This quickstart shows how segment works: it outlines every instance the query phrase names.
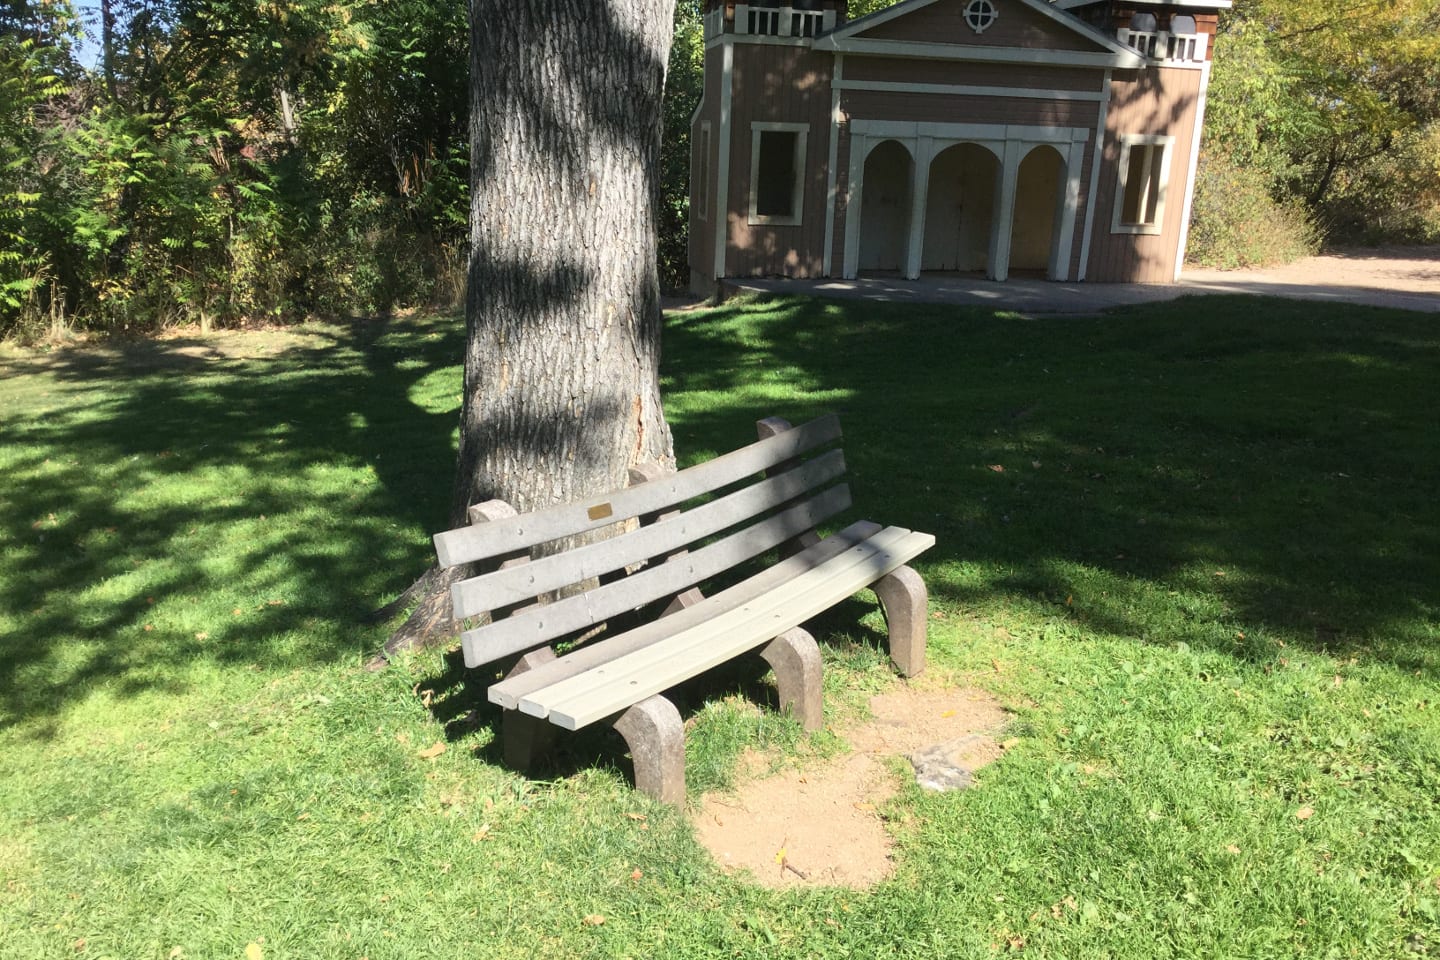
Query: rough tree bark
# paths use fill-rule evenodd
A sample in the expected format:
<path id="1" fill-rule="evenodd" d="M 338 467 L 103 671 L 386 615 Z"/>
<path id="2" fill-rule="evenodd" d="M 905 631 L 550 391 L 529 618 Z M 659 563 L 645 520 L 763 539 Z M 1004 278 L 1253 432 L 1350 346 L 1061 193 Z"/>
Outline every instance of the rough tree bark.
<path id="1" fill-rule="evenodd" d="M 659 394 L 660 307 L 656 260 L 656 210 L 662 92 L 672 33 L 674 0 L 471 0 L 471 235 L 464 390 L 451 525 L 463 525 L 470 504 L 502 498 L 521 512 L 624 486 L 629 466 L 649 460 L 674 461 Z M 387 646 L 389 652 L 453 632 L 447 586 L 462 573 L 431 571 L 396 603 L 422 600 Z"/>

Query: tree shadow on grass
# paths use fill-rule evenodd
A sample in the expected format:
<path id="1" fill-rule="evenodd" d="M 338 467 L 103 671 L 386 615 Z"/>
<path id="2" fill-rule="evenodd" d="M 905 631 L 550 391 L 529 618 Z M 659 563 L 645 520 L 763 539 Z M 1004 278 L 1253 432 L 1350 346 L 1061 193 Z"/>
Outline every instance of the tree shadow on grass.
<path id="1" fill-rule="evenodd" d="M 444 525 L 452 472 L 464 325 L 453 317 L 401 323 L 360 321 L 349 328 L 314 328 L 288 340 L 271 356 L 228 358 L 203 341 L 139 343 L 101 351 L 72 351 L 31 365 L 11 364 L 8 373 L 32 373 L 19 413 L 6 417 L 0 571 L 0 725 L 51 717 L 99 684 L 124 697 L 152 689 L 184 690 L 193 663 L 307 665 L 363 652 L 379 641 L 362 620 L 382 599 L 404 588 L 429 562 L 428 534 Z"/>
<path id="2" fill-rule="evenodd" d="M 939 543 L 919 562 L 935 598 L 992 611 L 1003 606 L 1151 642 L 1178 642 L 1260 658 L 1285 645 L 1384 659 L 1405 670 L 1436 671 L 1436 622 L 1440 615 L 1440 507 L 1432 496 L 1440 441 L 1432 422 L 1440 395 L 1440 334 L 1419 314 L 1214 295 L 1116 311 L 1097 319 L 1031 319 L 979 310 L 785 298 L 670 318 L 664 371 L 669 414 L 681 458 L 748 442 L 757 417 L 780 414 L 798 422 L 831 409 L 840 412 L 857 514 L 935 533 Z"/>

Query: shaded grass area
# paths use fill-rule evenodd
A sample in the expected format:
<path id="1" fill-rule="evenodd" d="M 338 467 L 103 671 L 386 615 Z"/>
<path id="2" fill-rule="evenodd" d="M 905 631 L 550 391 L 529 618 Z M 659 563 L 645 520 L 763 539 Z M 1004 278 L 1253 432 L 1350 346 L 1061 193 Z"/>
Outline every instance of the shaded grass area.
<path id="1" fill-rule="evenodd" d="M 897 840 L 897 875 L 873 891 L 768 892 L 717 873 L 681 817 L 629 792 L 617 743 L 600 734 L 575 739 L 547 780 L 528 781 L 500 768 L 483 685 L 439 652 L 372 675 L 359 666 L 385 633 L 363 619 L 422 569 L 448 500 L 463 324 L 446 316 L 0 360 L 0 956 L 241 956 L 252 942 L 268 957 L 633 956 L 1384 956 L 1440 954 L 1440 725 L 1435 715 L 1440 596 L 1440 509 L 1435 502 L 1440 334 L 1414 314 L 1213 296 L 1079 320 L 1033 320 L 974 311 L 794 300 L 738 304 L 669 318 L 663 374 L 677 449 L 690 462 L 752 440 L 755 418 L 841 412 L 858 512 L 938 535 L 922 566 L 932 591 L 931 677 L 989 688 L 1014 710 L 1017 745 L 966 794 L 903 793 L 883 811 Z M 831 732 L 806 740 L 786 719 L 742 705 L 768 696 L 762 673 L 743 667 L 686 690 L 692 793 L 727 782 L 739 751 L 758 742 L 796 759 L 841 748 Z M 825 618 L 827 709 L 838 720 L 896 682 L 884 659 L 875 607 L 859 600 Z"/>

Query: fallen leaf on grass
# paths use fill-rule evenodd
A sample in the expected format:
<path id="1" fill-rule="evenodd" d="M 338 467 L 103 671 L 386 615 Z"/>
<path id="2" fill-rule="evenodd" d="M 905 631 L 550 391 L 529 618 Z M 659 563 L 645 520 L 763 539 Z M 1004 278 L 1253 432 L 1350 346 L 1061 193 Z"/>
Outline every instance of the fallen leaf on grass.
<path id="1" fill-rule="evenodd" d="M 432 759 L 444 753 L 447 748 L 443 741 L 436 741 L 431 747 L 418 751 L 417 756 L 423 759 Z"/>
<path id="2" fill-rule="evenodd" d="M 72 943 L 72 948 L 77 952 L 83 952 L 87 946 L 87 940 L 84 938 L 79 938 Z"/>
<path id="3" fill-rule="evenodd" d="M 639 868 L 635 868 L 630 875 L 630 879 L 633 881 L 637 881 L 643 878 L 643 872 Z"/>
<path id="4" fill-rule="evenodd" d="M 1228 853 L 1236 855 L 1240 854 L 1241 852 L 1240 848 L 1234 844 L 1230 844 L 1225 848 Z"/>
<path id="5" fill-rule="evenodd" d="M 1315 814 L 1315 810 L 1311 807 L 1307 806 L 1301 808 L 1295 812 L 1295 817 L 1300 820 L 1303 821 L 1310 819 Z"/>
<path id="6" fill-rule="evenodd" d="M 209 636 L 208 632 L 202 632 L 198 632 L 194 635 L 197 640 L 201 641 L 208 640 Z"/>
<path id="7" fill-rule="evenodd" d="M 626 812 L 626 817 L 632 820 L 642 822 L 647 820 L 648 818 L 645 814 L 634 812 Z"/>
<path id="8" fill-rule="evenodd" d="M 488 839 L 489 832 L 491 828 L 490 824 L 486 823 L 481 826 L 471 837 L 472 842 L 480 842 Z"/>
<path id="9" fill-rule="evenodd" d="M 988 469 L 992 471 L 992 472 L 1003 473 L 1005 470 L 1004 466 L 999 464 L 992 464 L 988 465 Z"/>
<path id="10" fill-rule="evenodd" d="M 246 960 L 263 960 L 263 951 L 259 944 L 255 942 L 251 942 L 245 948 L 244 952 Z"/>
<path id="11" fill-rule="evenodd" d="M 598 926 L 602 925 L 607 921 L 604 916 L 597 914 L 591 914 L 584 917 L 582 921 L 586 926 Z"/>

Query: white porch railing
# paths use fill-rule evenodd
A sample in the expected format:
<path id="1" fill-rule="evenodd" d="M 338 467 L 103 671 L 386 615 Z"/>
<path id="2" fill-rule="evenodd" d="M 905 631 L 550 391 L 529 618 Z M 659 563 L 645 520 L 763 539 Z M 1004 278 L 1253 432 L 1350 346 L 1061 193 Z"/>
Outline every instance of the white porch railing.
<path id="1" fill-rule="evenodd" d="M 802 38 L 813 38 L 834 26 L 834 11 L 797 10 L 791 7 L 756 7 L 738 3 L 735 8 L 735 33 L 751 35 Z"/>
<path id="2" fill-rule="evenodd" d="M 1192 34 L 1176 34 L 1165 31 L 1137 31 L 1119 27 L 1116 35 L 1119 42 L 1146 57 L 1164 62 L 1203 63 L 1206 58 L 1208 35 L 1200 33 Z"/>

